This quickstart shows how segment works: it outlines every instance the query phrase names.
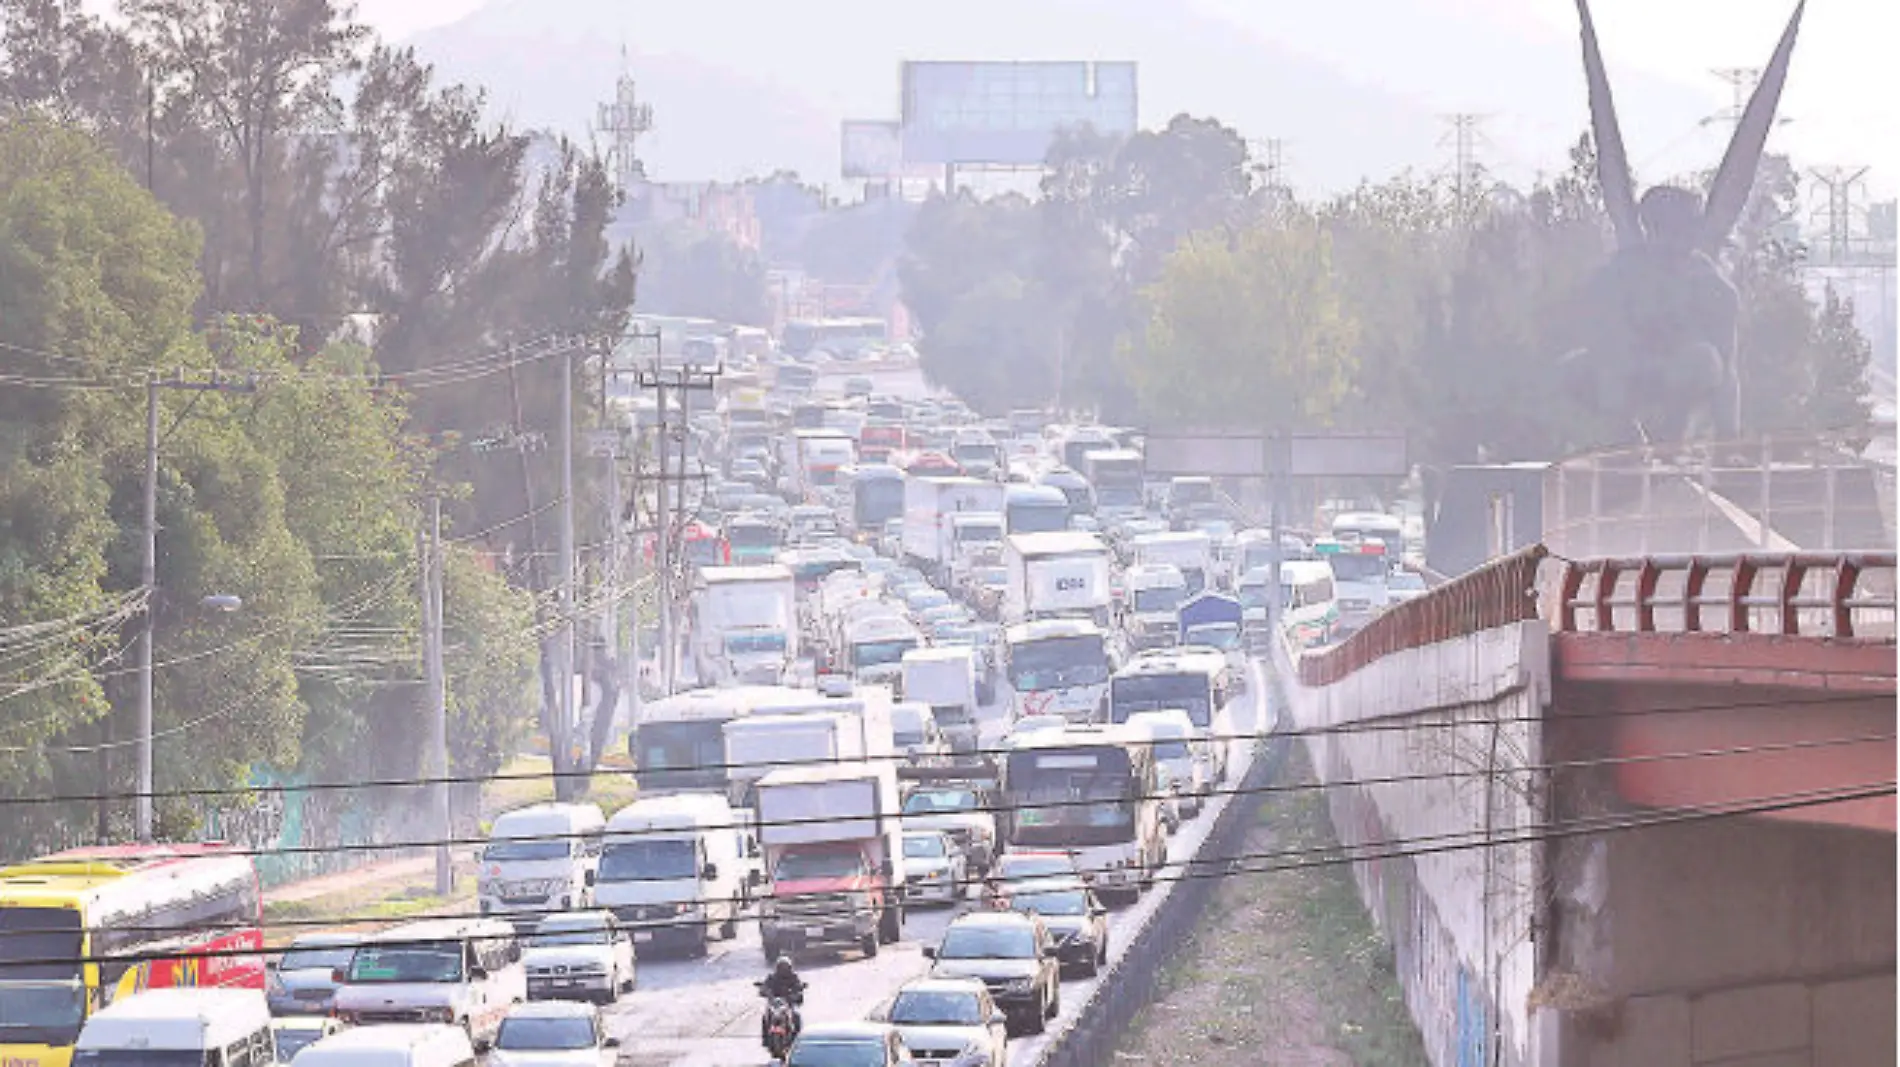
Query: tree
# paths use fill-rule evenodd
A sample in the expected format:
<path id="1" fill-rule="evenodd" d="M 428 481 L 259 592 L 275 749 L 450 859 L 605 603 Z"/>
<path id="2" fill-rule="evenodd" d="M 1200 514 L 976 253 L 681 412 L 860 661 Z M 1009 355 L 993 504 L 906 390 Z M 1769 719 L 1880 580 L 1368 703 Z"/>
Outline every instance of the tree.
<path id="1" fill-rule="evenodd" d="M 681 224 L 667 224 L 656 229 L 640 242 L 642 253 L 639 292 L 641 309 L 647 313 L 708 318 L 736 324 L 763 325 L 769 321 L 769 306 L 763 264 L 756 255 L 725 237 Z"/>
<path id="2" fill-rule="evenodd" d="M 1158 279 L 1142 293 L 1147 318 L 1141 345 L 1123 348 L 1124 364 L 1145 411 L 1169 423 L 1265 430 L 1328 426 L 1347 393 L 1356 368 L 1355 345 L 1357 326 L 1347 312 L 1333 271 L 1329 238 L 1313 220 L 1304 217 L 1227 232 L 1196 233 L 1164 261 Z"/>
<path id="3" fill-rule="evenodd" d="M 536 670 L 535 618 L 531 595 L 510 586 L 480 553 L 452 547 L 446 560 L 444 597 L 445 668 L 449 721 L 450 774 L 461 776 L 491 776 L 519 750 L 531 718 L 524 712 L 530 701 Z"/>

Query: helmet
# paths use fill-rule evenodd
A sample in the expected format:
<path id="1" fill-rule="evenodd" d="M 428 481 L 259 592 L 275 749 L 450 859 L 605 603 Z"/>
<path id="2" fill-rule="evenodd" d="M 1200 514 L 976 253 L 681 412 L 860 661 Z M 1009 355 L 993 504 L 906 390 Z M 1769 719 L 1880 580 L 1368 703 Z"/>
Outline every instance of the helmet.
<path id="1" fill-rule="evenodd" d="M 775 962 L 774 969 L 775 974 L 781 977 L 790 977 L 794 972 L 793 962 L 789 955 L 780 955 Z"/>

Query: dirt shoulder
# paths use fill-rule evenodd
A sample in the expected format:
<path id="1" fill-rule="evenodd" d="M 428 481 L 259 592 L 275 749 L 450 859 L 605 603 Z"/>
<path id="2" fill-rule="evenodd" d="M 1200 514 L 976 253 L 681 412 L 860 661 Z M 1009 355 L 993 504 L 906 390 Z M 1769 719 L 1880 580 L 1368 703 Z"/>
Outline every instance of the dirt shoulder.
<path id="1" fill-rule="evenodd" d="M 1422 1067 L 1427 1063 L 1420 1036 L 1408 1016 L 1392 966 L 1392 955 L 1367 918 L 1346 865 L 1236 875 L 1223 879 L 1194 933 L 1163 972 L 1156 999 L 1136 1017 L 1116 1054 L 1116 1063 L 1176 1067 L 1241 1063 L 1288 1067 Z M 1319 790 L 1269 793 L 1241 852 L 1249 854 L 1334 847 L 1335 842 Z M 1303 746 L 1295 744 L 1280 780 L 1287 784 L 1313 782 Z"/>

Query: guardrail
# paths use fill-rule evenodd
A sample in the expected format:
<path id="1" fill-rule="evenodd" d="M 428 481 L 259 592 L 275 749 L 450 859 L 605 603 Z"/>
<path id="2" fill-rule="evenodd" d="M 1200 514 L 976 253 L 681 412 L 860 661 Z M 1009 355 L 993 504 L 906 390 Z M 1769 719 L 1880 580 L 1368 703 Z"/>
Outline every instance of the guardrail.
<path id="1" fill-rule="evenodd" d="M 1538 570 L 1548 551 L 1537 544 L 1451 580 L 1427 594 L 1388 609 L 1338 645 L 1298 658 L 1299 683 L 1306 686 L 1326 686 L 1387 655 L 1538 617 L 1536 594 Z"/>
<path id="2" fill-rule="evenodd" d="M 1560 631 L 1632 633 L 1754 633 L 1835 638 L 1893 638 L 1895 609 L 1895 552 L 1867 552 L 1694 555 L 1659 555 L 1566 561 L 1561 579 L 1556 625 Z"/>
<path id="3" fill-rule="evenodd" d="M 1257 753 L 1234 795 L 1228 799 L 1193 858 L 1186 863 L 1179 878 L 1118 959 L 1103 971 L 1094 992 L 1065 1027 L 1051 1037 L 1036 1060 L 1037 1067 L 1100 1067 L 1113 1062 L 1117 1044 L 1140 1010 L 1152 1001 L 1162 972 L 1176 950 L 1185 945 L 1220 880 L 1212 875 L 1228 863 L 1224 858 L 1243 851 L 1244 837 L 1260 806 L 1248 799 L 1276 778 L 1292 742 L 1286 737 L 1269 737 Z"/>

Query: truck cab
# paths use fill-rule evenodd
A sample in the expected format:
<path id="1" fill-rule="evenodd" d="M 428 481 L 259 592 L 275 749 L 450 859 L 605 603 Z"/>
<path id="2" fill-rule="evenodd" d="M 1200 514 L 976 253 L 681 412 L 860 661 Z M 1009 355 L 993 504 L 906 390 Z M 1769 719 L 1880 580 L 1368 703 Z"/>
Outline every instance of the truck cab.
<path id="1" fill-rule="evenodd" d="M 1190 594 L 1188 582 L 1177 567 L 1167 564 L 1138 564 L 1128 569 L 1124 578 L 1128 635 L 1133 648 L 1142 649 L 1174 645 L 1179 639 L 1178 609 Z"/>
<path id="2" fill-rule="evenodd" d="M 782 954 L 820 946 L 857 946 L 867 958 L 902 936 L 902 896 L 905 877 L 901 845 L 902 823 L 895 768 L 887 761 L 780 768 L 762 778 L 757 786 L 759 837 L 764 847 L 767 887 L 760 914 L 761 947 L 768 963 Z"/>

